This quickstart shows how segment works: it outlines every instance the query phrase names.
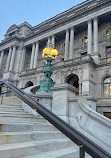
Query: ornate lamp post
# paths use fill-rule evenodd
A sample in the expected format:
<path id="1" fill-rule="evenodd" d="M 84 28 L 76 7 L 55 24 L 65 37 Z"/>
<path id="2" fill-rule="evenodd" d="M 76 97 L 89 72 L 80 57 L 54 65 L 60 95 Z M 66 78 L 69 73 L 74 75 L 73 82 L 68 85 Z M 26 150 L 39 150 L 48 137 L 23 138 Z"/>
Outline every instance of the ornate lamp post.
<path id="1" fill-rule="evenodd" d="M 52 67 L 52 63 L 51 65 L 52 61 L 52 60 L 56 59 L 56 58 L 58 54 L 58 52 L 55 48 L 54 50 L 54 45 L 50 43 L 46 45 L 48 46 L 47 47 L 43 49 L 43 52 L 42 57 L 46 59 L 46 67 L 44 69 L 44 79 L 39 81 L 40 85 L 40 89 L 36 92 L 53 92 L 51 91 L 53 90 L 49 89 L 55 85 L 55 83 L 51 78 L 51 76 L 53 72 Z"/>

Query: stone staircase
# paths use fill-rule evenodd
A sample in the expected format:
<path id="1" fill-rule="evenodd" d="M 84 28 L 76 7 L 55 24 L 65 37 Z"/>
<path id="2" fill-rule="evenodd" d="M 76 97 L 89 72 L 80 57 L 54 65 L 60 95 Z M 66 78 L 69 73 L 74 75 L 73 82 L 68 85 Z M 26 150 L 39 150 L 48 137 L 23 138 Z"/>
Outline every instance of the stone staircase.
<path id="1" fill-rule="evenodd" d="M 41 117 L 35 117 L 27 113 L 22 109 L 21 102 L 17 97 L 13 96 L 9 97 L 4 97 L 3 104 L 0 104 L 0 158 L 79 158 L 79 149 L 77 145 L 76 145 L 59 131 L 47 121 L 45 120 Z M 88 157 L 90 156 L 86 155 L 87 158 L 90 158 Z"/>

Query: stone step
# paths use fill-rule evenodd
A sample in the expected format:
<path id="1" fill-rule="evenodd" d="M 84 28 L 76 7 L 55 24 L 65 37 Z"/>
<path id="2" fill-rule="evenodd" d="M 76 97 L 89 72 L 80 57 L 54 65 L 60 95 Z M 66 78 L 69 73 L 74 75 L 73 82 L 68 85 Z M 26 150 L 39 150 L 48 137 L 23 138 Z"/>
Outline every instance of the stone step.
<path id="1" fill-rule="evenodd" d="M 4 145 L 0 145 L 0 158 L 15 158 L 15 154 L 16 156 L 16 158 L 21 158 L 27 156 L 29 156 L 45 152 L 49 152 L 50 150 L 50 152 L 54 150 L 65 148 L 68 146 L 69 147 L 74 146 L 74 143 L 68 139 L 67 138 L 64 138 L 60 139 L 54 139 L 50 140 L 36 141 L 21 143 L 8 144 Z"/>
<path id="2" fill-rule="evenodd" d="M 26 116 L 32 116 L 32 115 L 28 113 L 23 111 L 24 110 L 20 111 L 18 110 L 17 112 L 16 110 L 14 114 L 14 111 L 0 111 L 0 116 L 7 116 L 5 115 L 11 116 L 9 115 L 14 116 L 12 115 L 20 116 L 18 115 L 23 116 L 21 115 Z"/>
<path id="3" fill-rule="evenodd" d="M 25 111 L 21 108 L 15 108 L 17 109 L 13 108 L 6 108 L 8 109 L 4 108 L 0 108 L 0 112 L 11 112 L 11 111 L 15 112 L 13 111 L 18 112 L 23 112 Z"/>
<path id="4" fill-rule="evenodd" d="M 13 123 L 9 122 L 5 123 L 6 122 L 1 122 L 0 125 L 0 132 L 21 132 L 36 131 L 57 131 L 57 129 L 53 126 L 47 122 L 32 123 L 31 122 L 27 123 L 17 122 L 11 122 Z"/>
<path id="5" fill-rule="evenodd" d="M 12 112 L 0 112 L 0 117 L 11 117 L 18 118 L 16 117 L 21 118 L 39 118 L 37 117 L 32 115 L 28 113 L 22 112 L 24 113 L 19 112 L 17 113 L 16 111 L 16 114 Z"/>
<path id="6" fill-rule="evenodd" d="M 79 158 L 79 148 L 77 146 L 73 146 L 71 147 L 64 148 L 62 149 L 56 150 L 49 152 L 47 152 L 40 154 L 33 155 L 24 157 L 22 158 Z"/>
<path id="7" fill-rule="evenodd" d="M 10 144 L 15 143 L 26 142 L 35 141 L 45 140 L 56 139 L 63 138 L 67 137 L 60 132 L 58 131 L 32 131 L 30 132 L 0 132 L 0 145 L 5 144 Z"/>
<path id="8" fill-rule="evenodd" d="M 5 108 L 10 107 L 15 108 L 13 107 L 17 108 L 15 107 L 21 107 L 22 109 L 22 105 L 20 104 L 0 104 L 0 108 L 4 107 Z"/>
<path id="9" fill-rule="evenodd" d="M 20 115 L 18 114 L 25 114 L 32 115 L 30 114 L 27 112 L 26 113 L 23 109 L 17 110 L 19 109 L 13 109 L 15 108 L 11 109 L 6 109 L 6 112 L 5 109 L 0 109 L 0 114 L 10 114 L 14 112 L 15 110 L 16 114 Z M 2 110 L 3 110 L 3 111 L 2 112 Z"/>
<path id="10" fill-rule="evenodd" d="M 7 102 L 8 101 L 12 100 L 13 102 L 13 100 L 20 101 L 22 101 L 16 96 L 6 96 L 8 97 L 4 96 L 3 95 L 3 100 Z"/>
<path id="11" fill-rule="evenodd" d="M 30 118 L 22 118 L 16 117 L 18 118 L 6 117 L 0 117 L 0 121 L 4 122 L 3 121 L 8 122 L 12 122 L 16 123 L 14 122 L 25 123 L 39 123 L 40 121 L 40 123 L 44 122 L 45 124 L 46 120 L 45 120 L 42 118 L 43 119 L 39 118 L 32 118 L 34 117 Z"/>
<path id="12" fill-rule="evenodd" d="M 0 121 L 3 122 L 3 121 L 8 122 L 12 122 L 15 123 L 15 122 L 19 123 L 17 122 L 22 123 L 39 123 L 40 121 L 40 123 L 44 122 L 44 123 L 47 121 L 42 118 L 32 118 L 34 117 L 30 118 L 19 118 L 5 117 L 0 117 Z"/>
<path id="13" fill-rule="evenodd" d="M 15 104 L 21 104 L 22 102 L 23 101 L 13 100 L 6 101 L 2 100 L 2 104 L 7 104 L 8 105 L 10 104 L 15 105 L 13 104 L 17 105 Z"/>

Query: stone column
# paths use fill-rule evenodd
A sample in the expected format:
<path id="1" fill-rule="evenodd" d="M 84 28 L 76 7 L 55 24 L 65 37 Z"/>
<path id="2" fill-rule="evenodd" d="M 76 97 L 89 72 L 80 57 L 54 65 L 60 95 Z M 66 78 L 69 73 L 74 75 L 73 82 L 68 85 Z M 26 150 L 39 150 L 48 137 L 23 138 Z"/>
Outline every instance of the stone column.
<path id="1" fill-rule="evenodd" d="M 10 66 L 9 71 L 12 71 L 13 69 L 15 57 L 16 50 L 16 46 L 13 46 L 13 49 L 11 57 Z"/>
<path id="2" fill-rule="evenodd" d="M 90 19 L 88 22 L 88 45 L 87 50 L 88 54 L 90 54 L 91 56 L 92 50 L 92 21 Z"/>
<path id="3" fill-rule="evenodd" d="M 54 46 L 55 48 L 55 35 L 52 35 L 52 43 Z"/>
<path id="4" fill-rule="evenodd" d="M 12 47 L 10 47 L 9 50 L 7 61 L 6 67 L 6 71 L 10 70 L 9 69 L 11 59 L 12 51 Z"/>
<path id="5" fill-rule="evenodd" d="M 97 17 L 93 19 L 95 20 L 93 21 L 94 23 L 94 53 L 98 53 L 98 21 Z"/>
<path id="6" fill-rule="evenodd" d="M 66 30 L 65 45 L 65 49 L 64 60 L 67 60 L 68 58 L 69 46 L 69 29 Z"/>
<path id="7" fill-rule="evenodd" d="M 74 42 L 74 28 L 72 27 L 70 31 L 70 48 L 69 55 L 69 59 L 72 59 L 73 58 L 73 54 Z"/>
<path id="8" fill-rule="evenodd" d="M 30 65 L 30 69 L 34 68 L 33 67 L 34 61 L 35 47 L 35 43 L 33 43 L 32 48 L 31 58 Z"/>
<path id="9" fill-rule="evenodd" d="M 1 53 L 0 60 L 0 70 L 2 67 L 4 55 L 4 49 Z"/>
<path id="10" fill-rule="evenodd" d="M 37 66 L 37 61 L 39 49 L 39 41 L 37 41 L 36 44 L 35 53 L 34 60 L 34 64 L 33 68 L 36 68 Z"/>
<path id="11" fill-rule="evenodd" d="M 20 71 L 23 71 L 24 69 L 25 61 L 26 51 L 26 47 L 23 47 L 22 55 L 21 60 Z"/>
<path id="12" fill-rule="evenodd" d="M 48 37 L 48 44 L 51 43 L 51 37 Z"/>

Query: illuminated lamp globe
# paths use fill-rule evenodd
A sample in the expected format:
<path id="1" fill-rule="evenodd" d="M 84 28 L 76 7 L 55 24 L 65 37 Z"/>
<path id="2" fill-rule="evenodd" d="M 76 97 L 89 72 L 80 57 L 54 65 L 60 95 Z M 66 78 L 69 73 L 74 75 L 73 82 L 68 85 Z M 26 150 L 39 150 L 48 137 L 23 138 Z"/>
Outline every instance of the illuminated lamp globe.
<path id="1" fill-rule="evenodd" d="M 50 54 L 50 50 L 48 48 L 44 48 L 43 50 L 43 54 Z"/>
<path id="2" fill-rule="evenodd" d="M 51 55 L 57 56 L 58 55 L 58 51 L 55 49 L 54 48 L 51 52 Z"/>

